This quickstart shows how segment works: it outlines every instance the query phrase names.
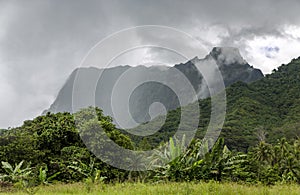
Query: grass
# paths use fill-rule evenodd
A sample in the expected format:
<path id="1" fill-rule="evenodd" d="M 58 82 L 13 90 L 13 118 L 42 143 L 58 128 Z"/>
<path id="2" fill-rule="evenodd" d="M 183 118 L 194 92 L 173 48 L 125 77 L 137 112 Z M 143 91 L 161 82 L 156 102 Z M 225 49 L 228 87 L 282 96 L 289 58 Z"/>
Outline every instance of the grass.
<path id="1" fill-rule="evenodd" d="M 38 186 L 36 194 L 40 194 L 42 195 L 47 194 L 51 195 L 70 194 L 79 195 L 90 194 L 117 195 L 122 194 L 129 195 L 133 194 L 137 195 L 162 194 L 168 195 L 173 194 L 178 194 L 182 195 L 187 194 L 204 194 L 215 194 L 224 195 L 239 194 L 246 195 L 250 194 L 263 195 L 272 194 L 281 195 L 285 194 L 294 195 L 300 195 L 300 185 L 277 185 L 273 186 L 253 185 L 243 185 L 235 183 L 224 183 L 220 184 L 215 182 L 211 182 L 207 183 L 199 182 L 201 183 L 160 183 L 156 184 L 146 183 L 147 184 L 139 183 L 128 183 L 106 184 L 100 184 L 93 186 L 89 193 L 84 183 L 64 184 L 59 184 L 44 186 Z M 19 191 L 0 193 L 0 194 L 4 194 L 17 195 L 26 194 L 25 190 Z"/>

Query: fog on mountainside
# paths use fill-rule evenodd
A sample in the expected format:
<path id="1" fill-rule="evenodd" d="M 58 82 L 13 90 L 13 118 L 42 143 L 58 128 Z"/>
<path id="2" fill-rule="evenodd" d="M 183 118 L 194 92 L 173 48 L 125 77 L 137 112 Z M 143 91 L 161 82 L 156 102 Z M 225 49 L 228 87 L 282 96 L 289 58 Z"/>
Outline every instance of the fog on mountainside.
<path id="1" fill-rule="evenodd" d="M 221 73 L 226 87 L 238 81 L 249 83 L 264 77 L 261 71 L 250 66 L 242 57 L 237 48 L 227 47 L 215 47 L 205 58 L 201 59 L 196 57 L 184 63 L 178 64 L 172 67 L 150 66 L 152 67 L 139 66 L 135 67 L 127 66 L 120 66 L 106 69 L 88 68 L 79 68 L 73 71 L 66 82 L 60 90 L 56 99 L 46 112 L 68 112 L 72 113 L 77 111 L 82 108 L 90 106 L 96 106 L 104 110 L 104 114 L 114 117 L 115 114 L 119 114 L 118 118 L 122 128 L 130 128 L 150 120 L 159 115 L 164 114 L 168 111 L 195 101 L 200 98 L 210 97 L 212 90 L 208 90 L 207 83 L 213 83 L 218 86 L 218 82 L 215 76 L 216 71 L 212 67 L 216 65 Z M 195 64 L 200 64 L 201 68 L 205 71 L 206 81 L 198 70 Z M 113 108 L 117 108 L 127 111 L 120 114 Z M 193 98 L 193 90 L 198 96 Z M 162 103 L 155 106 L 153 106 L 155 102 Z M 163 103 L 164 109 L 160 108 Z M 131 121 L 128 117 L 132 117 Z M 212 93 L 217 93 L 217 90 Z M 180 96 L 181 100 L 177 97 Z"/>

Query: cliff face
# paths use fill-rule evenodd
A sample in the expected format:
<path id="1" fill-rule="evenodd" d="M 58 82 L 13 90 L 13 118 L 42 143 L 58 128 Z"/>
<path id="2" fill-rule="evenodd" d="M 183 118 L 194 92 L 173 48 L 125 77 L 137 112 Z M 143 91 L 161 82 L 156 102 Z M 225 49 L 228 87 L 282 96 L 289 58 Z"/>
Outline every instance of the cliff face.
<path id="1" fill-rule="evenodd" d="M 240 54 L 239 50 L 237 48 L 225 47 L 221 48 L 216 46 L 206 58 L 213 58 L 216 62 L 218 66 L 219 66 L 223 76 L 226 87 L 227 86 L 238 81 L 242 81 L 247 83 L 252 82 L 259 79 L 263 77 L 261 70 L 257 69 L 256 69 L 251 66 L 244 60 Z"/>
<path id="2" fill-rule="evenodd" d="M 81 108 L 89 106 L 97 106 L 103 110 L 105 115 L 109 115 L 114 117 L 112 105 L 113 100 L 114 106 L 126 109 L 125 105 L 127 100 L 129 112 L 134 120 L 138 123 L 145 122 L 158 115 L 162 114 L 166 111 L 174 109 L 180 106 L 180 102 L 178 98 L 178 94 L 185 99 L 184 104 L 190 103 L 196 99 L 190 98 L 191 94 L 189 90 L 180 80 L 183 75 L 192 86 L 200 99 L 210 95 L 205 88 L 205 81 L 194 64 L 200 62 L 205 66 L 212 62 L 216 63 L 223 77 L 225 87 L 239 81 L 248 83 L 264 77 L 261 71 L 250 66 L 241 56 L 237 48 L 232 48 L 216 47 L 203 59 L 194 58 L 185 63 L 178 64 L 173 67 L 163 67 L 157 66 L 149 67 L 139 66 L 135 67 L 125 66 L 120 66 L 106 69 L 88 68 L 81 68 L 74 70 L 60 91 L 56 99 L 47 111 L 54 112 L 74 112 Z M 162 80 L 165 84 L 157 82 L 146 82 L 136 87 L 132 92 L 128 98 L 123 95 L 122 92 L 126 93 L 130 86 L 134 85 L 145 79 L 155 80 L 157 81 Z M 165 110 L 155 107 L 151 111 L 151 117 L 149 113 L 149 108 L 153 102 L 160 102 L 165 106 Z M 127 76 L 126 80 L 119 82 L 125 72 Z M 131 123 L 127 123 L 128 128 L 135 125 Z M 208 76 L 213 80 L 214 74 Z M 113 92 L 115 95 L 112 100 Z M 76 106 L 73 105 L 76 100 Z M 172 89 L 176 89 L 177 93 Z M 76 96 L 74 101 L 74 95 Z"/>

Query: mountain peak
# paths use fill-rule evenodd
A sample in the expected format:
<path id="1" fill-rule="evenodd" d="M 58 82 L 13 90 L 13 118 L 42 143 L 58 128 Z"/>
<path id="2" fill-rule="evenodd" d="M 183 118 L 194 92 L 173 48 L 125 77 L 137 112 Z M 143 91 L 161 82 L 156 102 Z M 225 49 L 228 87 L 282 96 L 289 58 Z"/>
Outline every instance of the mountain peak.
<path id="1" fill-rule="evenodd" d="M 218 63 L 223 64 L 229 65 L 230 64 L 247 64 L 247 63 L 243 58 L 240 53 L 238 48 L 232 47 L 214 47 L 207 57 L 205 58 L 211 57 L 217 61 Z"/>

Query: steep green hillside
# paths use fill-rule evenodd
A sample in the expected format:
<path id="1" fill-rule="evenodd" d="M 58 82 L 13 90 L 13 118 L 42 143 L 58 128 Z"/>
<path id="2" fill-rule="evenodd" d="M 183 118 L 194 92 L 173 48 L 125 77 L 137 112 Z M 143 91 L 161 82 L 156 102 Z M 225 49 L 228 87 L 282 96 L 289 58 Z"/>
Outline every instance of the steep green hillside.
<path id="1" fill-rule="evenodd" d="M 226 89 L 227 101 L 227 110 L 225 123 L 220 136 L 225 137 L 225 143 L 229 148 L 244 151 L 250 146 L 257 144 L 260 138 L 273 143 L 283 137 L 290 139 L 300 136 L 300 58 L 291 61 L 289 64 L 281 66 L 271 74 L 255 82 L 248 84 L 241 82 L 237 82 Z M 150 145 L 154 146 L 162 141 L 168 140 L 168 137 L 173 135 L 177 128 L 180 118 L 180 108 L 169 112 L 167 116 L 166 122 L 162 128 L 155 134 L 142 139 L 136 135 L 131 138 L 137 142 L 143 141 L 139 145 Z M 199 123 L 199 130 L 196 137 L 203 137 L 210 117 L 210 99 L 199 100 L 201 111 L 201 117 Z M 136 128 L 146 131 L 145 126 L 141 126 Z"/>

